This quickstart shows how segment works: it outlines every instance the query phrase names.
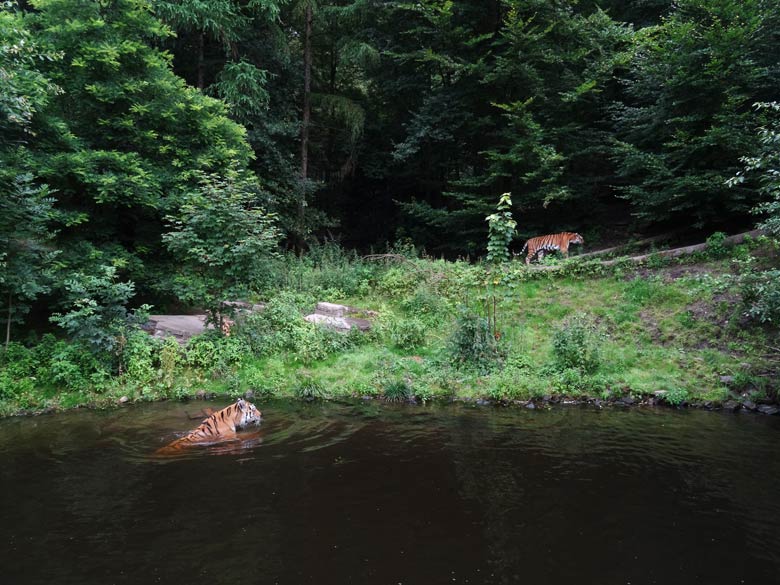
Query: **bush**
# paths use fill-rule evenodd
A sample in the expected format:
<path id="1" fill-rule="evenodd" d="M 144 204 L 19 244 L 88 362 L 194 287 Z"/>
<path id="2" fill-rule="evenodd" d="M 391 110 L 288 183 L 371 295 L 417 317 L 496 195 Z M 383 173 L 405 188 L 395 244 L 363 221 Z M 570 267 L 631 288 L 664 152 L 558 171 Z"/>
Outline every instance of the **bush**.
<path id="1" fill-rule="evenodd" d="M 414 397 L 411 387 L 405 380 L 399 379 L 395 379 L 386 383 L 383 388 L 383 395 L 385 400 L 389 402 L 406 402 L 411 401 Z"/>
<path id="2" fill-rule="evenodd" d="M 780 321 L 780 270 L 772 270 L 758 273 L 747 273 L 742 276 L 741 283 L 741 289 L 743 312 L 750 320 L 777 325 Z"/>
<path id="3" fill-rule="evenodd" d="M 253 391 L 256 398 L 270 397 L 275 393 L 280 385 L 279 380 L 274 377 L 270 376 L 264 371 L 254 369 L 244 373 L 242 377 L 244 385 L 247 389 Z"/>
<path id="4" fill-rule="evenodd" d="M 311 375 L 307 373 L 299 373 L 293 391 L 294 395 L 299 399 L 309 401 L 325 399 L 328 397 L 328 392 L 322 383 Z"/>
<path id="5" fill-rule="evenodd" d="M 427 327 L 422 320 L 415 318 L 404 318 L 400 319 L 391 319 L 382 326 L 386 332 L 387 336 L 392 344 L 399 349 L 407 350 L 411 350 L 421 345 L 425 342 Z"/>
<path id="6" fill-rule="evenodd" d="M 432 323 L 449 312 L 447 304 L 441 295 L 436 294 L 427 287 L 418 287 L 412 294 L 404 298 L 400 304 L 402 309 L 410 316 Z"/>
<path id="7" fill-rule="evenodd" d="M 155 362 L 159 360 L 159 354 L 161 347 L 161 342 L 142 331 L 136 330 L 129 333 L 121 358 L 121 366 L 124 374 L 134 383 L 142 385 L 150 382 L 156 377 Z"/>
<path id="8" fill-rule="evenodd" d="M 673 388 L 666 392 L 663 398 L 669 405 L 675 406 L 679 406 L 685 403 L 689 398 L 689 394 L 687 390 L 683 388 Z"/>
<path id="9" fill-rule="evenodd" d="M 565 369 L 553 373 L 551 379 L 553 388 L 560 393 L 571 396 L 578 396 L 583 395 L 592 396 L 603 395 L 608 386 L 606 380 L 600 375 L 590 375 L 585 373 L 579 369 Z"/>
<path id="10" fill-rule="evenodd" d="M 501 402 L 505 402 L 513 400 L 528 400 L 549 394 L 549 384 L 540 376 L 523 368 L 508 367 L 491 377 L 488 394 L 491 399 Z"/>
<path id="11" fill-rule="evenodd" d="M 391 268 L 383 275 L 378 284 L 378 289 L 383 293 L 389 297 L 399 299 L 408 296 L 416 287 L 421 277 L 412 270 L 396 267 Z"/>
<path id="12" fill-rule="evenodd" d="M 9 378 L 16 379 L 35 375 L 36 367 L 36 361 L 34 353 L 23 345 L 16 342 L 12 342 L 4 349 L 0 349 L 0 367 Z"/>
<path id="13" fill-rule="evenodd" d="M 561 371 L 569 369 L 577 370 L 582 373 L 589 374 L 594 372 L 599 368 L 601 361 L 601 347 L 605 336 L 592 318 L 585 314 L 579 314 L 566 319 L 562 325 L 553 333 L 552 351 L 553 363 Z"/>
<path id="14" fill-rule="evenodd" d="M 177 366 L 183 358 L 182 354 L 182 350 L 177 341 L 172 337 L 168 337 L 163 342 L 160 353 L 160 375 L 163 385 L 167 388 L 172 388 L 176 377 Z M 186 358 L 189 359 L 189 353 Z M 199 338 L 192 338 L 196 340 Z"/>
<path id="15" fill-rule="evenodd" d="M 725 243 L 727 236 L 724 232 L 715 232 L 706 239 L 706 247 L 707 255 L 713 258 L 718 258 L 726 256 L 728 253 L 728 249 Z"/>
<path id="16" fill-rule="evenodd" d="M 449 351 L 452 362 L 457 366 L 473 367 L 480 371 L 487 371 L 493 368 L 500 359 L 501 355 L 497 341 L 493 335 L 487 319 L 464 309 L 457 318 L 454 331 L 449 340 Z"/>

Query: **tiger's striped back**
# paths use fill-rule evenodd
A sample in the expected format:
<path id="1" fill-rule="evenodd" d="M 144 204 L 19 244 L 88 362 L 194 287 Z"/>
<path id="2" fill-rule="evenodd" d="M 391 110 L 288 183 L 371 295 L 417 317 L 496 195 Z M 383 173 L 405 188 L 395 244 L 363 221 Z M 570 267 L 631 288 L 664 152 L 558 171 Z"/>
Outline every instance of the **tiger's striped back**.
<path id="1" fill-rule="evenodd" d="M 195 429 L 186 435 L 174 441 L 157 451 L 158 454 L 168 454 L 177 452 L 190 446 L 233 439 L 235 437 L 236 431 L 261 422 L 262 414 L 253 404 L 239 398 L 237 402 L 209 416 Z"/>
<path id="2" fill-rule="evenodd" d="M 549 252 L 560 251 L 564 256 L 568 256 L 568 249 L 570 244 L 583 244 L 584 240 L 580 234 L 571 232 L 563 232 L 561 233 L 539 236 L 529 239 L 524 246 L 521 252 L 521 256 L 527 249 L 526 264 L 530 264 L 531 260 L 538 254 L 541 261 L 545 253 Z"/>

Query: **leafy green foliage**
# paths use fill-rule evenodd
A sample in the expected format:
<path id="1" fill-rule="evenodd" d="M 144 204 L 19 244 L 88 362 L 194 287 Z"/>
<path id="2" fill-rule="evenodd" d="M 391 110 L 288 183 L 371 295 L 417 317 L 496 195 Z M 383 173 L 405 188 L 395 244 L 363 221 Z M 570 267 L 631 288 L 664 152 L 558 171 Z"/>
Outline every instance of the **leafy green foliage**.
<path id="1" fill-rule="evenodd" d="M 30 138 L 35 134 L 31 126 L 34 114 L 44 110 L 50 99 L 60 91 L 40 70 L 39 65 L 42 61 L 51 61 L 60 57 L 57 53 L 45 51 L 41 48 L 25 25 L 21 13 L 14 4 L 4 2 L 3 10 L 0 10 L 0 147 Z"/>
<path id="2" fill-rule="evenodd" d="M 751 104 L 762 96 L 771 95 L 780 79 L 774 65 L 779 55 L 774 31 L 780 18 L 780 7 L 758 0 L 685 0 L 677 3 L 661 26 L 638 31 L 633 49 L 623 104 L 615 110 L 620 141 L 614 151 L 624 196 L 631 201 L 638 215 L 649 222 L 683 218 L 699 226 L 730 214 L 744 214 L 757 202 L 754 189 L 748 184 L 730 190 L 725 183 L 738 169 L 739 157 L 755 153 L 758 145 L 752 126 Z"/>
<path id="3" fill-rule="evenodd" d="M 411 388 L 405 380 L 399 379 L 395 379 L 386 383 L 383 387 L 383 396 L 386 401 L 391 402 L 409 402 L 414 396 Z"/>
<path id="4" fill-rule="evenodd" d="M 686 389 L 678 387 L 674 387 L 666 392 L 663 396 L 664 401 L 671 405 L 676 407 L 682 405 L 689 399 L 690 395 Z"/>
<path id="5" fill-rule="evenodd" d="M 186 302 L 205 307 L 216 322 L 224 300 L 242 298 L 262 287 L 267 271 L 264 261 L 275 253 L 278 235 L 272 216 L 253 204 L 257 197 L 257 186 L 248 179 L 231 172 L 225 177 L 209 175 L 203 176 L 199 188 L 184 195 L 178 213 L 168 217 L 171 228 L 162 238 L 171 253 L 181 261 L 179 268 L 170 285 L 178 298 Z"/>
<path id="6" fill-rule="evenodd" d="M 458 315 L 455 324 L 455 328 L 449 340 L 449 353 L 452 361 L 456 366 L 472 367 L 480 371 L 488 371 L 495 366 L 501 356 L 497 341 L 493 334 L 489 323 L 487 319 L 465 309 Z"/>
<path id="7" fill-rule="evenodd" d="M 405 318 L 390 318 L 383 326 L 390 344 L 402 350 L 412 350 L 420 346 L 424 343 L 427 331 L 427 326 L 421 319 L 414 317 L 409 317 Z"/>
<path id="8" fill-rule="evenodd" d="M 762 199 L 758 206 L 752 212 L 764 215 L 765 219 L 758 225 L 776 237 L 780 237 L 780 150 L 777 146 L 780 142 L 780 102 L 764 102 L 755 104 L 756 112 L 764 112 L 769 120 L 760 128 L 758 134 L 760 145 L 759 150 L 755 155 L 741 158 L 745 166 L 744 171 L 739 171 L 727 182 L 731 187 L 736 186 L 745 182 L 747 176 L 758 175 L 759 189 Z"/>
<path id="9" fill-rule="evenodd" d="M 487 248 L 488 252 L 487 257 L 488 262 L 504 262 L 510 260 L 510 255 L 509 246 L 515 233 L 516 221 L 512 219 L 511 209 L 512 203 L 509 193 L 504 193 L 500 198 L 496 208 L 496 212 L 486 217 L 489 228 L 488 244 Z"/>
<path id="10" fill-rule="evenodd" d="M 63 328 L 74 340 L 85 343 L 110 363 L 120 354 L 129 326 L 134 322 L 143 322 L 148 312 L 149 306 L 144 306 L 138 311 L 128 311 L 127 305 L 134 292 L 134 285 L 129 282 L 118 282 L 117 269 L 112 266 L 100 266 L 96 274 L 77 273 L 65 282 L 66 295 L 65 306 L 69 311 L 52 315 L 51 321 Z"/>
<path id="11" fill-rule="evenodd" d="M 17 319 L 29 309 L 28 303 L 49 290 L 53 279 L 53 263 L 59 252 L 50 244 L 55 235 L 50 226 L 54 217 L 53 200 L 47 187 L 34 185 L 31 175 L 18 176 L 7 182 L 0 172 L 0 233 L 0 298 L 4 300 L 9 329 L 11 320 Z"/>
<path id="12" fill-rule="evenodd" d="M 308 373 L 303 373 L 298 376 L 293 392 L 298 399 L 308 401 L 321 400 L 327 398 L 328 394 L 321 382 Z"/>
<path id="13" fill-rule="evenodd" d="M 569 318 L 554 332 L 552 342 L 552 354 L 554 366 L 562 370 L 575 370 L 585 374 L 592 374 L 601 366 L 601 347 L 604 340 L 604 336 L 600 329 L 591 317 L 585 314 L 578 314 Z"/>
<path id="14" fill-rule="evenodd" d="M 50 98 L 47 106 L 34 120 L 39 138 L 27 146 L 27 164 L 52 188 L 58 209 L 65 215 L 59 238 L 71 247 L 85 241 L 105 250 L 109 241 L 122 250 L 114 256 L 126 256 L 130 279 L 143 282 L 148 276 L 143 265 L 160 260 L 160 237 L 163 216 L 177 212 L 180 195 L 194 188 L 199 173 L 223 173 L 235 165 L 243 169 L 251 156 L 244 129 L 227 118 L 225 105 L 189 87 L 171 71 L 170 58 L 155 45 L 172 34 L 170 30 L 154 17 L 146 0 L 119 0 L 111 3 L 38 0 L 32 3 L 36 11 L 25 14 L 25 23 L 38 42 L 63 56 L 59 59 L 41 61 L 41 72 L 63 90 Z"/>
<path id="15" fill-rule="evenodd" d="M 746 316 L 758 322 L 776 325 L 780 323 L 780 270 L 771 270 L 763 272 L 753 272 L 743 275 L 741 279 L 741 289 L 743 309 Z"/>

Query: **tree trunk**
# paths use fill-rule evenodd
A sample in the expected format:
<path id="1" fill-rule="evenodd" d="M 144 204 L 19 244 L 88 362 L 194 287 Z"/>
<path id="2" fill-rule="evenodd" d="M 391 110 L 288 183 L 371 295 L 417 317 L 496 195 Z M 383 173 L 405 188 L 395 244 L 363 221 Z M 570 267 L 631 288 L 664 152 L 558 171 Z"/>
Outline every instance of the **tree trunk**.
<path id="1" fill-rule="evenodd" d="M 299 240 L 299 249 L 303 248 L 303 231 L 306 200 L 306 184 L 308 177 L 308 150 L 311 109 L 311 84 L 312 50 L 311 43 L 313 19 L 313 12 L 311 4 L 307 4 L 305 11 L 304 54 L 304 85 L 301 140 L 301 191 L 298 206 Z"/>
<path id="2" fill-rule="evenodd" d="M 11 325 L 12 311 L 12 295 L 9 291 L 8 300 L 8 308 L 7 323 L 6 332 L 5 349 L 7 352 L 9 346 L 10 338 Z"/>
<path id="3" fill-rule="evenodd" d="M 197 70 L 197 85 L 198 89 L 203 90 L 205 85 L 204 72 L 204 57 L 205 35 L 201 31 L 198 38 L 198 47 Z"/>

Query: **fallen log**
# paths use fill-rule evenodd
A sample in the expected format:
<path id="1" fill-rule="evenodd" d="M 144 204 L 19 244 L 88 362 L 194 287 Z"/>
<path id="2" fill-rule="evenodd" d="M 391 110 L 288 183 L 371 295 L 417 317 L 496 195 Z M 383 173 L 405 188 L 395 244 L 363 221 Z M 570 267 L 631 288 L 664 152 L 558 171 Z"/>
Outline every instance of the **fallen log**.
<path id="1" fill-rule="evenodd" d="M 608 248 L 585 253 L 576 255 L 576 258 L 582 258 L 608 254 L 631 247 L 635 247 L 647 245 L 662 241 L 668 240 L 681 232 L 678 231 L 674 232 L 670 232 L 647 238 L 633 242 L 629 242 L 625 244 Z"/>
<path id="2" fill-rule="evenodd" d="M 648 254 L 630 257 L 625 257 L 607 261 L 603 261 L 601 265 L 608 266 L 623 262 L 641 263 L 652 257 L 660 257 L 673 258 L 691 254 L 706 250 L 708 245 L 707 243 L 702 243 L 668 250 L 658 251 Z M 764 230 L 758 229 L 731 236 L 724 239 L 724 244 L 734 245 L 742 243 L 748 237 L 755 238 L 765 234 Z"/>
<path id="3" fill-rule="evenodd" d="M 706 250 L 708 245 L 706 242 L 700 244 L 692 245 L 668 250 L 658 251 L 651 253 L 630 257 L 626 256 L 610 260 L 598 262 L 604 266 L 609 266 L 626 262 L 639 264 L 646 261 L 652 257 L 664 257 L 673 258 L 691 254 Z M 765 230 L 758 229 L 738 234 L 725 238 L 723 244 L 734 245 L 742 243 L 747 238 L 756 238 L 765 234 Z M 534 270 L 559 270 L 562 265 L 553 265 L 543 266 L 536 265 L 528 267 Z M 586 254 L 572 257 L 572 260 L 583 258 Z"/>

